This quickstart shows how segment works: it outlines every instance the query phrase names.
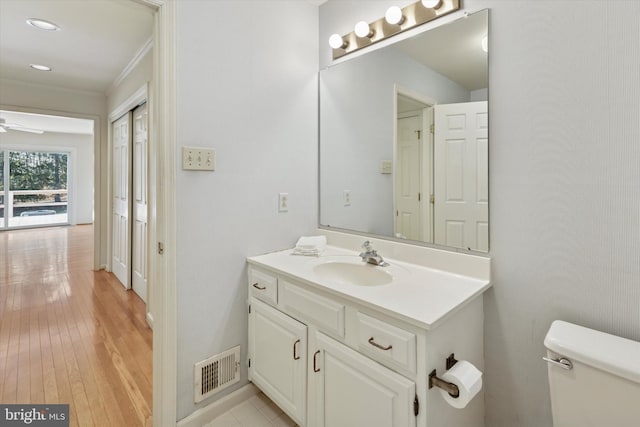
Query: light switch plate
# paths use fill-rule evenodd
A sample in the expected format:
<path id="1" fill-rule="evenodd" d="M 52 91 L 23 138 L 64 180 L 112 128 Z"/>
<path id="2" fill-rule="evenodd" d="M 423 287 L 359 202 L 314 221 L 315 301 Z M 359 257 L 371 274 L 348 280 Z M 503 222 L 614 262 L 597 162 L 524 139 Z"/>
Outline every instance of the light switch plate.
<path id="1" fill-rule="evenodd" d="M 281 212 L 288 212 L 288 203 L 289 205 L 288 193 L 279 193 L 278 211 Z"/>
<path id="2" fill-rule="evenodd" d="M 216 161 L 215 150 L 201 147 L 182 147 L 182 170 L 193 170 L 214 171 L 216 166 Z"/>
<path id="3" fill-rule="evenodd" d="M 383 174 L 392 174 L 393 170 L 393 168 L 392 161 L 388 160 L 382 160 L 380 166 L 380 173 Z"/>

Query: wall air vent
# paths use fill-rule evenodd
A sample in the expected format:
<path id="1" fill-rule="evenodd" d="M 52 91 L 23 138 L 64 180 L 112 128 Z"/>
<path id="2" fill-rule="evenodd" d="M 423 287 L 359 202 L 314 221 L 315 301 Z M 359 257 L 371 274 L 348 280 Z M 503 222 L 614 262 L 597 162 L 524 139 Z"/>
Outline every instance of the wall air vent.
<path id="1" fill-rule="evenodd" d="M 218 392 L 236 383 L 240 380 L 240 345 L 231 349 L 195 364 L 194 374 L 195 392 L 194 402 L 197 403 Z"/>

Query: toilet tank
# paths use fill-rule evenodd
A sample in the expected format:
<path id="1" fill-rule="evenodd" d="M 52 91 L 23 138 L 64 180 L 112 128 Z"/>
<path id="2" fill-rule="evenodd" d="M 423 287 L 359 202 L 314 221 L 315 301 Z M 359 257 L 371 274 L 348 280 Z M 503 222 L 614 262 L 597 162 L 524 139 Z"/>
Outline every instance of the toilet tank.
<path id="1" fill-rule="evenodd" d="M 552 362 L 548 362 L 548 372 L 554 427 L 615 427 L 640 426 L 640 343 L 559 320 L 553 322 L 544 340 L 548 358 L 557 360 L 561 358 L 567 358 L 572 363 L 572 369 L 565 369 Z"/>

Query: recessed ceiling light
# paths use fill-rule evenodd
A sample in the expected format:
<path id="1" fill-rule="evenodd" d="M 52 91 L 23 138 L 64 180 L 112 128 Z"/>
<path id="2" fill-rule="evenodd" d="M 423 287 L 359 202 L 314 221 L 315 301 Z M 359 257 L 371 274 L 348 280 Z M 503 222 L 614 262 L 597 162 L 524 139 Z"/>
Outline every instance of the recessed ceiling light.
<path id="1" fill-rule="evenodd" d="M 45 65 L 37 64 L 30 64 L 30 67 L 37 70 L 42 71 L 52 71 L 52 68 Z"/>
<path id="2" fill-rule="evenodd" d="M 30 18 L 26 20 L 27 24 L 36 28 L 47 31 L 59 31 L 60 27 L 56 24 L 52 22 L 36 18 Z"/>

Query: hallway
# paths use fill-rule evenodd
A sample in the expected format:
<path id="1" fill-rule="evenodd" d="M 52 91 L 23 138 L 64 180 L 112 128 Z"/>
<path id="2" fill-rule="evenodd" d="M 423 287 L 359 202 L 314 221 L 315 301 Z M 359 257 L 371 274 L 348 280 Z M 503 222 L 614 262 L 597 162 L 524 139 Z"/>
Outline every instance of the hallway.
<path id="1" fill-rule="evenodd" d="M 102 271 L 92 272 L 93 250 L 93 230 L 91 225 L 0 232 L 0 403 L 64 403 L 70 405 L 70 426 L 151 426 L 152 398 L 152 331 L 145 322 L 145 304 L 131 291 L 127 292 L 112 274 Z"/>

